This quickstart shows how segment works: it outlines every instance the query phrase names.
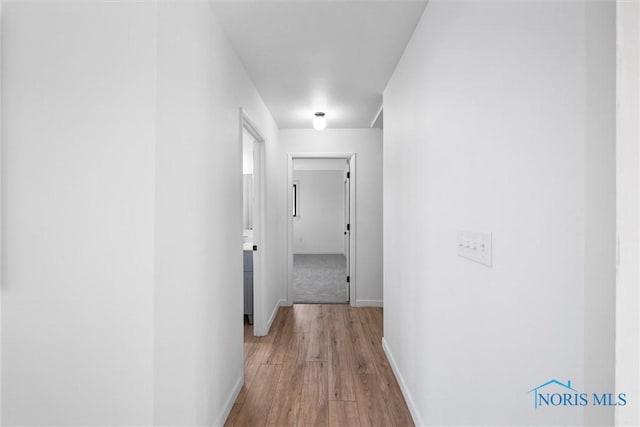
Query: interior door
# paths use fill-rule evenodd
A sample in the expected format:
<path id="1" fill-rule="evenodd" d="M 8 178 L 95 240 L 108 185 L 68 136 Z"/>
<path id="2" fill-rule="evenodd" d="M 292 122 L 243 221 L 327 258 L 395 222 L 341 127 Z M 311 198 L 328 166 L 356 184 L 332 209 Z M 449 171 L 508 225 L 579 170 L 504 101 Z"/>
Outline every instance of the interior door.
<path id="1" fill-rule="evenodd" d="M 262 309 L 257 303 L 262 301 L 264 249 L 263 211 L 264 207 L 263 203 L 264 167 L 263 149 L 264 143 L 259 142 L 252 138 L 253 152 L 253 238 L 253 294 L 251 299 L 254 324 L 254 336 L 262 335 Z"/>
<path id="2" fill-rule="evenodd" d="M 346 261 L 346 276 L 348 301 L 351 299 L 349 294 L 350 290 L 350 237 L 351 233 L 350 216 L 350 173 L 347 161 L 347 169 L 345 173 L 344 186 L 344 192 L 343 190 L 344 198 L 344 250 Z"/>

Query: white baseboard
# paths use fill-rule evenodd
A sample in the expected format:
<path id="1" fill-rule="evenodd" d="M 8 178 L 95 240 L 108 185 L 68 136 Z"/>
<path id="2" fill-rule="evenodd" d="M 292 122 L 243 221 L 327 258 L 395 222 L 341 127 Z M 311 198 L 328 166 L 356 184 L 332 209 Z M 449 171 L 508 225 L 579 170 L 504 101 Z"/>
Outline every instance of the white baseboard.
<path id="1" fill-rule="evenodd" d="M 358 307 L 383 307 L 383 301 L 381 300 L 356 300 L 356 302 L 355 306 Z"/>
<path id="2" fill-rule="evenodd" d="M 414 423 L 417 427 L 426 425 L 422 421 L 411 395 L 402 376 L 384 337 L 382 339 L 382 345 L 383 349 L 395 376 L 413 419 Z"/>
<path id="3" fill-rule="evenodd" d="M 276 303 L 268 320 L 264 331 L 261 331 L 261 336 L 266 336 L 268 333 L 277 314 L 278 310 L 281 306 L 286 305 L 287 300 L 283 299 L 279 299 Z"/>
<path id="4" fill-rule="evenodd" d="M 213 423 L 213 427 L 223 427 L 226 420 L 229 415 L 236 400 L 241 390 L 244 383 L 244 377 L 241 371 L 241 374 L 233 388 L 223 407 L 222 411 L 217 420 Z"/>

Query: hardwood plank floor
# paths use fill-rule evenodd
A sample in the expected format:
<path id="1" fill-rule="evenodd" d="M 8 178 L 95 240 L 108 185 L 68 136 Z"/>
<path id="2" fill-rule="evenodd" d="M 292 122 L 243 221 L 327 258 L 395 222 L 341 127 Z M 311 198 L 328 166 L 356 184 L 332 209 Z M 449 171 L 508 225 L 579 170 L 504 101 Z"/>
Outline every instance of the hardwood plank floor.
<path id="1" fill-rule="evenodd" d="M 382 332 L 382 308 L 355 308 L 348 305 L 297 304 L 292 307 L 281 307 L 268 337 L 253 337 L 251 325 L 245 324 L 245 383 L 224 426 L 251 427 L 267 426 L 284 427 L 309 427 L 313 426 L 332 427 L 402 427 L 414 425 L 397 383 L 381 346 Z"/>
<path id="2" fill-rule="evenodd" d="M 329 427 L 358 426 L 360 426 L 360 422 L 358 417 L 358 406 L 356 401 L 329 401 Z"/>

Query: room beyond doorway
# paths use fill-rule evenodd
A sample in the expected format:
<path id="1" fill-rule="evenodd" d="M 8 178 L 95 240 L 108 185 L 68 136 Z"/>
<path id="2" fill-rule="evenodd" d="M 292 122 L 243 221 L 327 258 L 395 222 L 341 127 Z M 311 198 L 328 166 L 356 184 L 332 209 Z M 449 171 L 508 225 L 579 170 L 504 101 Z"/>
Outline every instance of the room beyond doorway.
<path id="1" fill-rule="evenodd" d="M 342 254 L 294 254 L 293 283 L 293 295 L 294 303 L 345 303 L 349 301 L 348 294 L 348 284 L 346 280 L 346 256 Z"/>
<path id="2" fill-rule="evenodd" d="M 349 165 L 347 159 L 293 159 L 293 201 L 292 206 L 293 228 L 293 295 L 294 303 L 348 303 L 347 259 L 349 250 L 347 237 L 349 204 L 347 186 Z"/>
<path id="3" fill-rule="evenodd" d="M 289 233 L 288 244 L 288 288 L 287 299 L 289 303 L 348 303 L 355 300 L 355 280 L 351 273 L 354 269 L 355 239 L 353 235 L 355 229 L 352 197 L 355 175 L 355 155 L 351 153 L 330 154 L 326 153 L 311 154 L 306 153 L 299 155 L 289 154 L 289 205 L 291 209 L 288 214 Z"/>

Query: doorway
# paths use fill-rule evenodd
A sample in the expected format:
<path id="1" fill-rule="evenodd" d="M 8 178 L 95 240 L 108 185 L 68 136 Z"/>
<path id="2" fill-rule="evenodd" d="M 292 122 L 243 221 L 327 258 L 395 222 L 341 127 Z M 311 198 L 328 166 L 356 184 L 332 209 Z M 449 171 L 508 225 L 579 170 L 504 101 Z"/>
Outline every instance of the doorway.
<path id="1" fill-rule="evenodd" d="M 242 225 L 243 249 L 243 317 L 245 321 L 253 325 L 253 335 L 257 336 L 261 335 L 264 328 L 264 317 L 262 311 L 262 298 L 264 262 L 264 140 L 260 133 L 248 117 L 244 110 L 240 108 L 240 144 L 242 152 L 242 189 L 243 211 Z"/>
<path id="2" fill-rule="evenodd" d="M 347 233 L 348 223 L 347 214 L 349 201 L 345 194 L 345 185 L 348 168 L 348 161 L 344 159 L 293 159 L 293 196 L 293 303 L 348 303 L 347 259 L 349 248 L 344 244 L 349 238 Z"/>
<path id="3" fill-rule="evenodd" d="M 288 197 L 287 282 L 287 303 L 355 303 L 355 240 L 355 207 L 353 202 L 355 194 L 355 153 L 290 153 L 288 167 L 289 193 Z"/>

